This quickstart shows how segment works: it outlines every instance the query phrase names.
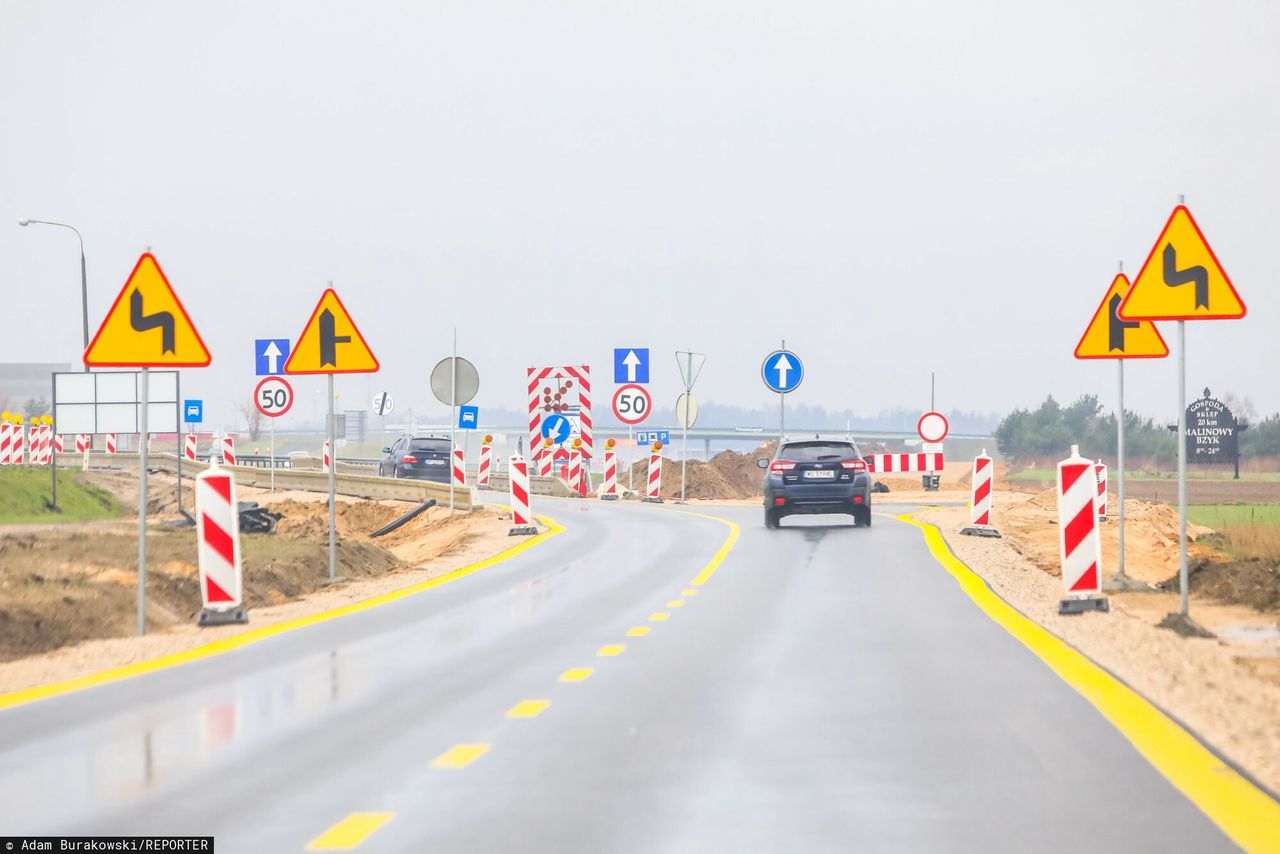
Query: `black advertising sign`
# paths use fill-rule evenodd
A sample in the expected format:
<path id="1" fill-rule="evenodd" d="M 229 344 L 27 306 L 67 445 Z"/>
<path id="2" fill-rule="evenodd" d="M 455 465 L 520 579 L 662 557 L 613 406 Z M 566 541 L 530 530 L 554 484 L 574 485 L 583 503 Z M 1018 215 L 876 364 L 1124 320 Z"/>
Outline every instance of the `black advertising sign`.
<path id="1" fill-rule="evenodd" d="M 1186 409 L 1186 452 L 1189 463 L 1208 464 L 1216 463 L 1234 464 L 1238 456 L 1238 426 L 1236 418 L 1224 404 L 1210 396 L 1210 390 L 1206 388 L 1203 397 L 1191 403 Z"/>

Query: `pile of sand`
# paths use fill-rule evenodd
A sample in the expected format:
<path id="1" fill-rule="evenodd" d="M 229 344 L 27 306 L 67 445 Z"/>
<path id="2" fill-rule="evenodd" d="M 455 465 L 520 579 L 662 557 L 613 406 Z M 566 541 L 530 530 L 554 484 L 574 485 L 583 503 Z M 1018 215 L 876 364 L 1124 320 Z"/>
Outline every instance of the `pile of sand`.
<path id="1" fill-rule="evenodd" d="M 731 450 L 720 451 L 710 461 L 688 460 L 686 469 L 688 481 L 685 491 L 686 498 L 707 499 L 742 499 L 762 496 L 764 472 L 758 467 L 757 460 L 771 458 L 776 447 L 775 441 L 766 444 L 747 454 L 740 454 Z M 681 465 L 679 461 L 663 457 L 661 496 L 665 498 L 677 498 L 681 493 Z M 646 458 L 635 463 L 630 470 L 638 489 L 647 482 L 648 462 Z M 630 483 L 628 471 L 620 475 L 620 484 Z"/>

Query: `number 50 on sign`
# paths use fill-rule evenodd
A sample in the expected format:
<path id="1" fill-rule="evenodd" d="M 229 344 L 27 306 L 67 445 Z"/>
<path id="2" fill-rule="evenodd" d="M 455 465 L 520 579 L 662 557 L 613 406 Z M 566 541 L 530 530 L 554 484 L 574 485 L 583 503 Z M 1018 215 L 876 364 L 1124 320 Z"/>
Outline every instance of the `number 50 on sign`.
<path id="1" fill-rule="evenodd" d="M 278 377 L 267 377 L 259 382 L 254 392 L 254 402 L 259 411 L 264 415 L 270 417 L 279 417 L 288 412 L 292 405 L 294 398 L 293 388 L 285 379 Z"/>
<path id="2" fill-rule="evenodd" d="M 652 410 L 652 402 L 650 394 L 643 386 L 636 384 L 626 384 L 621 386 L 615 391 L 612 401 L 612 407 L 615 417 L 623 423 L 630 425 L 638 424 L 645 420 Z"/>

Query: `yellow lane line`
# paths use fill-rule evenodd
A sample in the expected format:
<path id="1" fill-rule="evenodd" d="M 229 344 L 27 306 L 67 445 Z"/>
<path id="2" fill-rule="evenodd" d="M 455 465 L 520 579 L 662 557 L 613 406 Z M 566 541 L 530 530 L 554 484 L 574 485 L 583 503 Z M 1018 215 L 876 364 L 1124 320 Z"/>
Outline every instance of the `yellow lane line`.
<path id="1" fill-rule="evenodd" d="M 315 851 L 342 851 L 354 849 L 396 815 L 392 812 L 366 813 L 352 813 L 307 844 L 306 850 Z"/>
<path id="2" fill-rule="evenodd" d="M 329 610 L 248 631 L 189 650 L 52 683 L 0 694 L 0 710 L 63 694 L 158 671 L 232 651 L 271 637 L 384 605 L 451 582 L 507 561 L 566 530 L 551 519 L 539 516 L 549 530 L 509 548 L 494 556 L 421 583 Z"/>
<path id="3" fill-rule="evenodd" d="M 666 608 L 678 608 L 682 607 L 686 603 L 681 599 L 677 599 L 666 602 Z"/>
<path id="4" fill-rule="evenodd" d="M 729 528 L 729 534 L 719 549 L 711 559 L 690 583 L 693 587 L 699 587 L 707 583 L 736 543 L 740 535 L 740 529 L 737 524 L 724 518 L 696 512 L 683 510 L 670 510 L 666 512 L 674 512 L 719 522 Z"/>
<path id="5" fill-rule="evenodd" d="M 512 719 L 524 719 L 537 717 L 551 705 L 551 701 L 543 699 L 537 700 L 524 700 L 518 703 L 506 712 L 506 717 Z"/>
<path id="6" fill-rule="evenodd" d="M 638 637 L 647 635 L 650 631 L 650 628 L 646 626 L 636 626 L 638 627 L 633 627 L 627 631 L 626 635 L 633 637 Z"/>
<path id="7" fill-rule="evenodd" d="M 689 588 L 691 589 L 683 589 L 681 595 L 684 597 L 691 597 L 697 595 L 699 591 L 696 589 Z"/>
<path id="8" fill-rule="evenodd" d="M 481 743 L 460 743 L 441 754 L 431 761 L 430 767 L 441 769 L 459 769 L 464 768 L 490 751 L 490 745 Z"/>
<path id="9" fill-rule="evenodd" d="M 577 668 L 572 668 L 567 670 L 560 675 L 559 681 L 568 683 L 585 681 L 594 673 L 593 668 L 587 667 L 581 667 Z"/>
<path id="10" fill-rule="evenodd" d="M 650 615 L 649 620 L 655 622 L 667 621 L 671 615 L 667 612 L 657 612 Z"/>
<path id="11" fill-rule="evenodd" d="M 1077 650 L 1000 598 L 984 580 L 953 555 L 938 528 L 905 514 L 896 518 L 921 529 L 932 556 L 955 578 L 964 592 L 989 616 L 1056 672 L 1068 685 L 1084 697 L 1128 739 L 1143 757 L 1201 810 L 1238 845 L 1249 851 L 1280 851 L 1280 804 L 1221 760 L 1157 707 Z"/>
<path id="12" fill-rule="evenodd" d="M 607 645 L 600 647 L 597 653 L 597 657 L 615 657 L 621 654 L 626 649 L 625 645 L 617 644 L 615 645 Z"/>

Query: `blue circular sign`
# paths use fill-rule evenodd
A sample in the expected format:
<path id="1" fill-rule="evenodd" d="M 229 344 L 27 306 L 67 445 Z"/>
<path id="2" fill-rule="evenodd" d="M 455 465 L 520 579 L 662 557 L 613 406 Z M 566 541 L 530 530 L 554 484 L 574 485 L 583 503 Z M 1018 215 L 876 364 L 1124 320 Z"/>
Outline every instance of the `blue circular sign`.
<path id="1" fill-rule="evenodd" d="M 762 364 L 761 372 L 764 383 L 772 391 L 785 394 L 795 390 L 802 382 L 804 374 L 803 362 L 791 351 L 778 350 L 769 354 Z"/>
<path id="2" fill-rule="evenodd" d="M 541 424 L 541 434 L 544 439 L 549 438 L 556 444 L 561 444 L 568 440 L 572 429 L 572 425 L 568 418 L 559 414 L 552 414 L 543 418 Z"/>

